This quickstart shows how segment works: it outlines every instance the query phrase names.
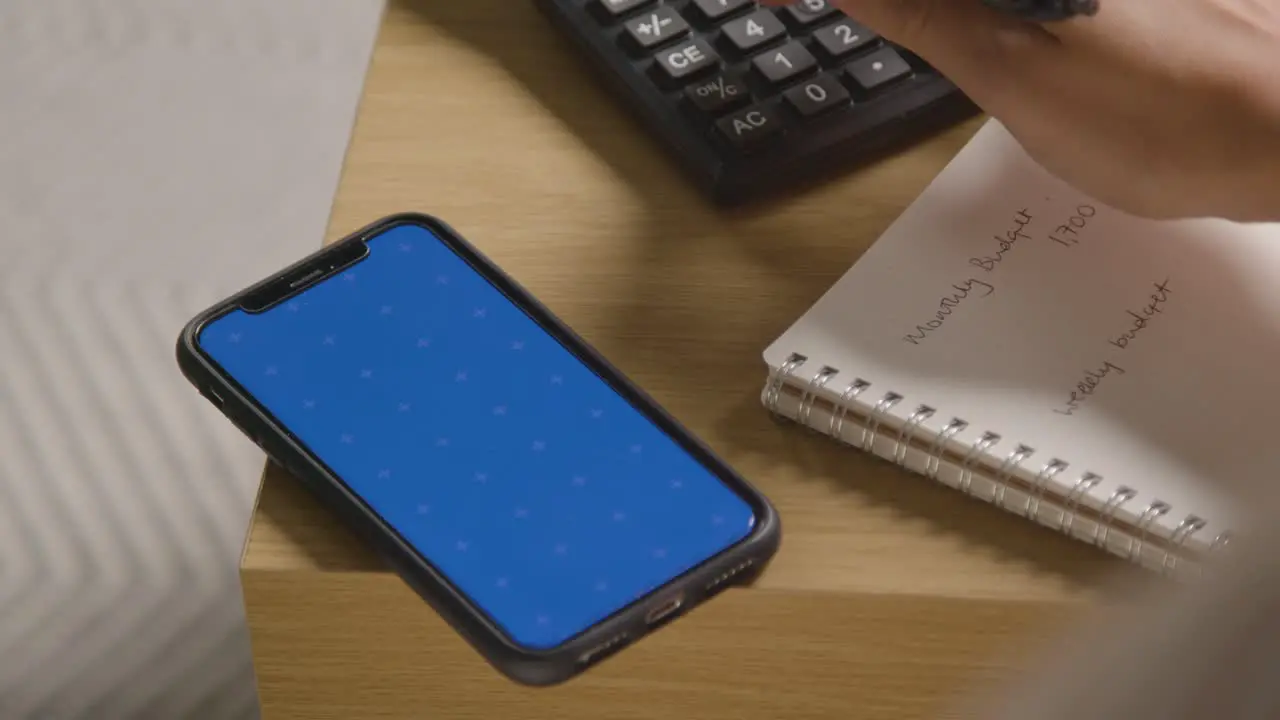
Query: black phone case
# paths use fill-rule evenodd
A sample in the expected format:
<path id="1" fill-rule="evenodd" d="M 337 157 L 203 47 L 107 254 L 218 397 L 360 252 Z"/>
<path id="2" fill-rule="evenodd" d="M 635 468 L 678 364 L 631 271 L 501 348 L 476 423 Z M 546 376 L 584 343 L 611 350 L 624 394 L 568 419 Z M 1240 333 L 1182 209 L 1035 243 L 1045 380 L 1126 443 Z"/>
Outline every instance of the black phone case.
<path id="1" fill-rule="evenodd" d="M 773 557 L 781 542 L 781 526 L 776 512 L 767 499 L 511 278 L 439 218 L 417 213 L 402 213 L 382 218 L 200 313 L 183 328 L 176 349 L 178 363 L 185 377 L 278 464 L 286 469 L 385 560 L 437 612 L 497 670 L 515 682 L 537 687 L 566 681 L 731 585 L 747 582 Z M 664 429 L 735 488 L 753 506 L 759 521 L 746 539 L 554 649 L 531 651 L 510 641 L 496 624 L 422 557 L 323 464 L 199 349 L 197 339 L 202 327 L 279 280 L 338 254 L 345 243 L 357 243 L 403 223 L 421 225 L 436 234 L 467 262 L 534 317 Z M 652 623 L 645 617 L 674 597 L 682 597 L 682 606 Z"/>

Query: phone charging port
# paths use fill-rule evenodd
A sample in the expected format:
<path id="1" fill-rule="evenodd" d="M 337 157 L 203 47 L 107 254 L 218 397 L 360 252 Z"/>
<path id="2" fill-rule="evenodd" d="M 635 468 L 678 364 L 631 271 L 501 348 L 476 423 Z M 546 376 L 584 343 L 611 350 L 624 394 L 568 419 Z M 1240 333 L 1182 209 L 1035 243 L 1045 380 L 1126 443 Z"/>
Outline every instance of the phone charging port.
<path id="1" fill-rule="evenodd" d="M 646 624 L 652 626 L 656 625 L 673 616 L 683 605 L 683 596 L 678 596 L 669 599 L 650 610 L 645 617 Z"/>

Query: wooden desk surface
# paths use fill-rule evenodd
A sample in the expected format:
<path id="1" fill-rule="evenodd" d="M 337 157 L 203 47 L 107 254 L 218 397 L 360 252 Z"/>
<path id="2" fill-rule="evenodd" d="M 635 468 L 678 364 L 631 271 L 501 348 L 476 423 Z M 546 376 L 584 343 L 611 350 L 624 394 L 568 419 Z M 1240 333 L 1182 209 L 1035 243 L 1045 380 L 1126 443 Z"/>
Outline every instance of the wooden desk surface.
<path id="1" fill-rule="evenodd" d="M 959 618 L 992 614 L 1017 619 L 1055 616 L 1057 607 L 1089 595 L 1117 562 L 1075 542 L 814 436 L 772 421 L 758 402 L 765 371 L 760 352 L 833 283 L 953 155 L 979 125 L 977 119 L 897 157 L 801 195 L 746 212 L 724 213 L 706 204 L 642 130 L 600 86 L 527 0 L 405 0 L 389 7 L 332 217 L 330 240 L 387 213 L 422 210 L 446 219 L 518 279 L 769 495 L 784 518 L 783 549 L 754 589 L 735 592 L 659 632 L 663 642 L 678 645 L 731 619 L 746 622 L 753 592 L 770 619 L 788 615 L 786 598 L 798 599 L 789 626 L 797 637 L 840 635 L 842 617 L 865 632 L 867 618 L 902 608 L 901 625 L 914 627 L 922 617 L 954 618 L 953 641 L 973 644 L 1000 625 L 970 628 Z M 273 589 L 311 572 L 347 573 L 384 570 L 284 474 L 273 470 L 266 477 L 243 561 L 249 605 L 272 602 Z M 756 672 L 780 672 L 764 658 L 754 662 Z M 337 608 L 309 607 L 318 619 Z M 824 607 L 852 609 L 827 615 L 813 612 Z M 281 661 L 258 656 L 259 670 Z M 905 606 L 882 600 L 902 596 Z"/>

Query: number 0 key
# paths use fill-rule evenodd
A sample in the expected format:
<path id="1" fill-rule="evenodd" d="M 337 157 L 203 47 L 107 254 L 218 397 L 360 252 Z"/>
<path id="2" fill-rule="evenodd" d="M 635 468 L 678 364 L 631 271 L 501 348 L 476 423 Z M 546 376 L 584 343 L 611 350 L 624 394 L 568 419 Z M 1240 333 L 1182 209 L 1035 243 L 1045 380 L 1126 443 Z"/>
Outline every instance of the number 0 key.
<path id="1" fill-rule="evenodd" d="M 851 100 L 850 93 L 837 78 L 829 74 L 825 74 L 808 81 L 803 82 L 787 91 L 784 95 L 789 104 L 802 116 L 810 117 L 818 115 L 848 104 Z"/>

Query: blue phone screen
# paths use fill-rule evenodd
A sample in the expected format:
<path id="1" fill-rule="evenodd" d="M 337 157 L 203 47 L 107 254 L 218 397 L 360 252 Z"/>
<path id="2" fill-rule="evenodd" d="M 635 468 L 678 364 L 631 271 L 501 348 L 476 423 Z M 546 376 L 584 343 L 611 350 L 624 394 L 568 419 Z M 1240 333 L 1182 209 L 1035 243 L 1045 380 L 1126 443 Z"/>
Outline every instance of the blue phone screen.
<path id="1" fill-rule="evenodd" d="M 553 648 L 748 536 L 756 519 L 751 505 L 663 431 L 432 232 L 418 225 L 399 225 L 369 240 L 370 254 L 353 267 L 262 313 L 235 310 L 207 324 L 199 336 L 200 348 L 343 480 L 365 503 L 479 607 L 517 643 L 533 649 Z"/>

